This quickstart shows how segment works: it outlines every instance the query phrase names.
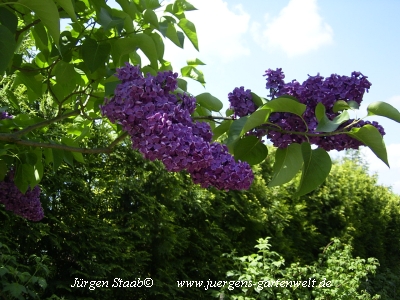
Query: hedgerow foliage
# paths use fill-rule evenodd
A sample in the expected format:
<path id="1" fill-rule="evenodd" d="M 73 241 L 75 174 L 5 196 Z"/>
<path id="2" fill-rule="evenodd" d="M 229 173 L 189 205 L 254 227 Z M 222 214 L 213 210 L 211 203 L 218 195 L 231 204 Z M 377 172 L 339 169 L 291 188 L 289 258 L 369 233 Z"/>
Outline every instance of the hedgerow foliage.
<path id="1" fill-rule="evenodd" d="M 215 291 L 192 288 L 177 288 L 176 280 L 231 280 L 225 274 L 234 268 L 235 260 L 223 255 L 236 249 L 236 258 L 251 253 L 258 238 L 271 236 L 271 251 L 277 251 L 286 261 L 287 266 L 293 263 L 302 268 L 313 265 L 318 259 L 319 248 L 326 246 L 334 236 L 354 247 L 352 255 L 363 258 L 376 257 L 381 261 L 375 277 L 369 275 L 368 292 L 372 295 L 379 292 L 390 300 L 396 295 L 391 285 L 399 283 L 397 276 L 387 277 L 397 271 L 399 240 L 399 199 L 382 187 L 376 187 L 376 179 L 367 175 L 364 169 L 350 160 L 334 165 L 334 171 L 323 186 L 309 196 L 293 199 L 291 192 L 296 189 L 296 182 L 281 188 L 266 189 L 265 183 L 272 175 L 272 161 L 266 162 L 256 169 L 255 183 L 248 192 L 233 191 L 227 193 L 212 189 L 204 190 L 193 184 L 187 174 L 166 172 L 160 163 L 145 161 L 125 144 L 111 155 L 87 156 L 89 167 L 63 165 L 61 169 L 42 182 L 42 201 L 46 216 L 41 223 L 28 222 L 2 209 L 0 222 L 4 225 L 0 237 L 0 242 L 8 246 L 17 260 L 23 262 L 31 255 L 47 255 L 50 273 L 46 275 L 47 289 L 38 291 L 43 299 L 54 294 L 67 299 L 108 299 L 113 298 L 158 299 L 209 299 Z M 128 280 L 151 277 L 154 281 L 153 288 L 98 288 L 92 291 L 85 288 L 71 288 L 75 278 L 86 280 L 112 280 L 119 277 Z M 349 251 L 338 248 L 337 253 L 351 257 Z M 343 269 L 343 277 L 353 273 Z M 274 256 L 276 264 L 282 259 Z"/>

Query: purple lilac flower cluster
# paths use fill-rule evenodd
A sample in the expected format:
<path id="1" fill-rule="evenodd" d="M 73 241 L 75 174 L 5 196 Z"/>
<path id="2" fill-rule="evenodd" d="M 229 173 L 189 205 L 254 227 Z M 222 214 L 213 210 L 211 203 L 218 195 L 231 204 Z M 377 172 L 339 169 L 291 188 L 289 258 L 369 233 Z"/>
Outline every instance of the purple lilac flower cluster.
<path id="1" fill-rule="evenodd" d="M 325 78 L 319 75 L 311 76 L 301 84 L 295 80 L 286 84 L 284 80 L 285 76 L 280 67 L 275 70 L 268 69 L 265 74 L 266 78 L 266 88 L 269 89 L 271 99 L 285 95 L 290 95 L 296 98 L 307 107 L 302 117 L 306 123 L 306 125 L 300 117 L 290 113 L 272 113 L 268 121 L 280 127 L 283 131 L 306 132 L 307 128 L 309 133 L 315 134 L 318 123 L 315 113 L 315 108 L 319 102 L 325 105 L 327 117 L 331 120 L 339 114 L 333 111 L 333 107 L 336 101 L 341 100 L 348 102 L 352 100 L 360 104 L 364 94 L 370 88 L 371 84 L 364 75 L 359 72 L 353 72 L 350 77 L 333 74 L 329 77 Z M 328 151 L 331 150 L 357 149 L 363 144 L 345 134 L 340 135 L 308 137 L 310 142 Z M 244 88 L 236 89 L 228 95 L 232 106 L 237 116 L 241 117 L 250 114 L 255 110 L 248 102 L 252 102 L 247 95 L 251 95 L 249 89 L 244 93 Z M 302 135 L 284 133 L 279 131 L 269 130 L 267 136 L 277 148 L 284 148 L 293 143 L 301 143 L 307 141 L 306 137 Z M 383 127 L 376 122 L 370 122 L 361 120 L 351 127 L 360 127 L 369 124 L 377 128 L 383 136 L 385 133 Z M 337 128 L 342 129 L 352 123 L 355 120 L 349 120 Z"/>
<path id="2" fill-rule="evenodd" d="M 44 216 L 43 208 L 42 208 L 40 200 L 40 190 L 39 186 L 37 186 L 31 190 L 30 187 L 25 194 L 21 193 L 14 183 L 14 170 L 10 170 L 3 181 L 0 182 L 0 203 L 4 204 L 6 209 L 14 212 L 14 213 L 32 221 L 40 221 Z M 14 117 L 7 112 L 0 112 L 0 120 L 7 119 L 11 119 Z"/>
<path id="3" fill-rule="evenodd" d="M 371 84 L 363 74 L 359 72 L 352 72 L 351 76 L 340 76 L 334 73 L 329 77 L 325 78 L 319 75 L 311 76 L 301 84 L 295 80 L 289 83 L 284 82 L 284 74 L 281 69 L 272 70 L 270 69 L 266 71 L 267 82 L 266 87 L 270 88 L 272 96 L 277 97 L 287 94 L 296 97 L 299 101 L 307 106 L 303 118 L 307 124 L 310 133 L 317 133 L 316 128 L 318 124 L 315 114 L 315 109 L 318 103 L 322 103 L 325 106 L 327 115 L 330 120 L 340 114 L 333 111 L 333 107 L 336 101 L 343 100 L 347 102 L 354 101 L 359 104 L 362 102 L 364 93 L 370 88 Z M 334 149 L 340 151 L 346 149 L 358 149 L 363 143 L 345 134 L 336 135 L 321 137 L 310 137 L 310 142 L 328 151 Z M 270 122 L 274 123 L 286 131 L 306 131 L 306 127 L 303 121 L 297 116 L 287 113 L 275 113 L 270 115 Z M 277 147 L 284 148 L 294 142 L 300 143 L 306 141 L 306 137 L 292 134 L 286 134 L 275 131 L 270 131 L 267 136 Z M 360 127 L 369 124 L 377 128 L 383 136 L 385 133 L 383 127 L 376 122 L 360 121 L 351 127 Z M 350 120 L 338 127 L 338 130 L 342 129 L 353 122 L 355 120 Z"/>
<path id="4" fill-rule="evenodd" d="M 251 91 L 249 89 L 245 90 L 243 86 L 239 88 L 235 88 L 232 92 L 228 94 L 228 98 L 230 103 L 230 109 L 233 109 L 234 113 L 235 116 L 242 117 L 248 115 L 252 113 L 256 110 L 256 107 L 252 99 Z"/>
<path id="5" fill-rule="evenodd" d="M 0 203 L 4 204 L 6 209 L 12 211 L 16 214 L 22 216 L 22 217 L 32 221 L 40 221 L 44 216 L 43 208 L 42 208 L 40 200 L 40 189 L 38 185 L 32 189 L 29 188 L 27 192 L 24 194 L 17 188 L 14 182 L 14 171 L 10 170 L 6 176 L 4 181 L 0 182 Z"/>
<path id="6" fill-rule="evenodd" d="M 211 143 L 212 133 L 209 124 L 205 122 L 193 122 L 191 116 L 196 106 L 196 99 L 186 94 L 173 95 L 171 92 L 177 89 L 177 74 L 170 71 L 159 73 L 155 76 L 150 75 L 142 76 L 139 67 L 127 65 L 117 70 L 117 76 L 122 82 L 118 85 L 112 98 L 105 100 L 105 104 L 101 108 L 102 112 L 111 122 L 121 124 L 122 128 L 130 134 L 133 148 L 139 150 L 147 160 L 161 160 L 168 171 L 188 171 L 195 183 L 200 183 L 203 187 L 214 186 L 220 189 L 248 189 L 254 177 L 250 166 L 244 162 L 236 162 L 228 152 L 227 148 L 215 143 Z"/>

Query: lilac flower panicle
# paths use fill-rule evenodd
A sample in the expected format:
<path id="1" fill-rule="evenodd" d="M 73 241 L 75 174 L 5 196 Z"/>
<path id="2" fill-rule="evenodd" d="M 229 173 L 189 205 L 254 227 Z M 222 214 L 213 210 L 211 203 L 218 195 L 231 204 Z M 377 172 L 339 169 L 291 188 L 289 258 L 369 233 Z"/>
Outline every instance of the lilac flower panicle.
<path id="1" fill-rule="evenodd" d="M 16 186 L 14 182 L 14 172 L 12 169 L 5 177 L 4 181 L 0 182 L 0 203 L 4 204 L 6 209 L 12 211 L 16 214 L 31 221 L 40 221 L 44 216 L 43 208 L 42 208 L 40 200 L 40 190 L 39 186 L 34 187 L 33 189 L 29 188 L 25 194 L 21 193 L 21 192 Z"/>
<path id="2" fill-rule="evenodd" d="M 228 98 L 230 103 L 230 108 L 234 110 L 235 117 L 236 116 L 241 117 L 246 116 L 252 113 L 256 110 L 256 106 L 252 100 L 251 90 L 247 89 L 245 91 L 243 86 L 239 88 L 235 88 L 232 92 L 228 94 Z"/>
<path id="3" fill-rule="evenodd" d="M 310 133 L 318 133 L 316 130 L 318 123 L 315 113 L 315 109 L 318 103 L 322 103 L 325 107 L 327 116 L 331 120 L 340 114 L 333 111 L 333 107 L 336 101 L 343 100 L 347 102 L 354 101 L 360 104 L 362 101 L 364 93 L 368 91 L 371 85 L 366 76 L 359 72 L 352 72 L 350 76 L 340 76 L 334 73 L 329 77 L 325 78 L 319 75 L 311 76 L 301 84 L 295 80 L 289 83 L 282 81 L 285 77 L 281 69 L 272 70 L 268 69 L 265 74 L 267 82 L 266 87 L 272 91 L 272 98 L 284 95 L 290 95 L 295 97 L 302 103 L 306 105 L 306 110 L 302 116 L 306 124 L 298 116 L 287 113 L 272 113 L 269 119 L 270 122 L 275 124 L 285 131 L 289 131 L 306 132 L 307 128 Z M 309 137 L 310 143 L 314 144 L 328 151 L 333 150 L 358 149 L 363 143 L 345 134 L 336 135 L 321 137 Z M 269 130 L 267 136 L 277 148 L 284 148 L 293 143 L 301 143 L 307 141 L 306 137 L 300 135 L 283 133 L 278 131 Z M 376 122 L 360 121 L 352 127 L 361 127 L 364 125 L 369 124 L 377 128 L 383 136 L 385 133 L 383 127 Z M 340 126 L 338 130 L 342 129 L 351 123 L 354 120 L 349 120 Z"/>
<path id="4" fill-rule="evenodd" d="M 139 67 L 127 65 L 117 70 L 117 76 L 122 82 L 117 86 L 114 95 L 111 99 L 105 99 L 105 103 L 101 107 L 102 114 L 108 118 L 111 122 L 120 124 L 124 130 L 128 132 L 132 141 L 132 147 L 142 153 L 143 157 L 152 161 L 157 160 L 161 161 L 168 171 L 179 171 L 186 170 L 192 177 L 195 183 L 199 183 L 203 186 L 214 186 L 219 189 L 249 189 L 253 176 L 250 166 L 244 163 L 236 162 L 226 148 L 217 147 L 212 141 L 212 133 L 210 125 L 205 122 L 193 122 L 191 116 L 196 107 L 196 99 L 190 95 L 184 94 L 175 95 L 170 93 L 177 89 L 177 74 L 170 71 L 160 72 L 155 76 L 149 74 L 142 76 Z M 236 174 L 227 174 L 231 172 Z"/>

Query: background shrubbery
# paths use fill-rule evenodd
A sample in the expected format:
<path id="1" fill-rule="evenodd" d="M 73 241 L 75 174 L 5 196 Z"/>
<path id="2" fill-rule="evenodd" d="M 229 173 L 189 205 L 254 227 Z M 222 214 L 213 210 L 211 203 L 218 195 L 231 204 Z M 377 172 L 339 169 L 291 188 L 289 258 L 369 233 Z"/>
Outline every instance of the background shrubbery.
<path id="1" fill-rule="evenodd" d="M 263 265 L 275 269 L 270 278 L 290 278 L 295 270 L 305 270 L 300 278 L 323 277 L 342 282 L 335 291 L 336 295 L 344 295 L 349 291 L 348 297 L 335 298 L 333 289 L 316 295 L 314 291 L 278 291 L 264 290 L 266 299 L 287 299 L 299 297 L 299 293 L 320 299 L 356 299 L 354 295 L 363 295 L 362 289 L 371 295 L 380 294 L 383 299 L 396 299 L 398 293 L 396 287 L 399 283 L 400 203 L 398 197 L 385 188 L 376 185 L 376 178 L 370 176 L 359 160 L 347 159 L 335 164 L 332 173 L 321 187 L 309 195 L 296 199 L 292 195 L 296 187 L 296 182 L 277 188 L 265 188 L 271 176 L 272 161 L 267 161 L 255 169 L 256 179 L 251 189 L 247 192 L 206 190 L 194 185 L 186 174 L 167 173 L 161 164 L 143 161 L 139 155 L 123 145 L 110 155 L 87 156 L 88 165 L 84 167 L 63 165 L 60 170 L 43 179 L 41 196 L 46 218 L 37 223 L 29 222 L 1 208 L 0 213 L 2 227 L 0 242 L 8 246 L 9 251 L 2 250 L 2 265 L 9 254 L 22 267 L 17 270 L 45 278 L 47 284 L 25 283 L 17 277 L 2 276 L 3 298 L 9 296 L 3 288 L 13 280 L 37 293 L 42 300 L 53 295 L 71 299 L 209 299 L 219 291 L 177 287 L 176 280 L 236 280 L 257 271 L 253 278 L 263 277 Z M 129 280 L 151 277 L 155 282 L 152 288 L 98 289 L 91 291 L 86 288 L 71 288 L 75 277 L 87 280 L 112 280 L 117 277 Z M 238 258 L 242 257 L 241 264 L 248 264 L 259 256 L 269 258 L 266 264 L 250 268 L 238 265 Z M 236 290 L 232 293 L 224 289 L 225 297 L 244 295 L 258 299 L 264 294 Z M 35 265 L 28 257 L 44 257 L 44 266 L 40 274 L 35 274 Z M 257 251 L 254 247 L 259 238 L 272 237 L 260 243 L 272 245 L 262 249 L 261 254 L 248 255 Z M 344 246 L 336 240 L 320 258 L 321 249 L 329 244 L 332 238 L 338 238 Z M 375 261 L 372 257 L 378 259 L 380 266 L 374 271 Z M 325 259 L 337 260 L 330 264 Z M 340 265 L 344 266 L 339 270 L 334 268 Z"/>

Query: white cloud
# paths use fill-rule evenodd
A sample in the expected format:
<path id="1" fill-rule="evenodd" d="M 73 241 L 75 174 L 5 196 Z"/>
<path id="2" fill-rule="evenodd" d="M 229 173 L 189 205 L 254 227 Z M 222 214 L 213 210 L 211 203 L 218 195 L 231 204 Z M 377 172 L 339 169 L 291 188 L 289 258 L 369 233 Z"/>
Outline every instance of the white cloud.
<path id="1" fill-rule="evenodd" d="M 277 17 L 272 19 L 267 14 L 265 24 L 253 23 L 252 28 L 253 38 L 264 48 L 269 49 L 274 47 L 284 51 L 290 57 L 305 54 L 318 49 L 322 46 L 333 43 L 333 30 L 323 19 L 318 13 L 317 0 L 290 0 L 287 6 L 282 9 Z"/>
<path id="2" fill-rule="evenodd" d="M 242 56 L 250 55 L 250 49 L 246 46 L 245 35 L 249 30 L 249 24 L 250 16 L 243 9 L 240 5 L 233 7 L 233 9 L 228 8 L 227 3 L 222 0 L 191 0 L 190 2 L 199 10 L 186 12 L 186 17 L 195 24 L 198 36 L 200 52 L 195 51 L 188 39 L 185 39 L 185 44 L 184 51 L 176 51 L 177 47 L 167 41 L 165 58 L 173 62 L 174 67 L 176 60 L 183 62 L 187 59 L 197 57 L 201 59 L 207 56 L 206 62 L 207 64 L 209 56 L 221 62 L 230 62 Z"/>

